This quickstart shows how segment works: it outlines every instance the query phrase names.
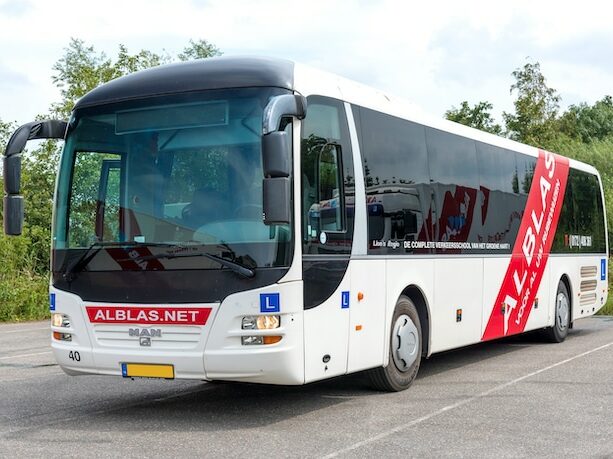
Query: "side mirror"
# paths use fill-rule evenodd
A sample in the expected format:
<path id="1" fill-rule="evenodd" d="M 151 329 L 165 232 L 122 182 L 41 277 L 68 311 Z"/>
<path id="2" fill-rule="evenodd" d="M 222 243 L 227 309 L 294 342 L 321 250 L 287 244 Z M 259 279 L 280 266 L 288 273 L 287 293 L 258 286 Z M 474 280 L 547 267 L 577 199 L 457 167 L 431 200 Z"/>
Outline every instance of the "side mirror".
<path id="1" fill-rule="evenodd" d="M 274 178 L 265 178 L 263 182 L 263 220 L 265 225 L 284 224 L 289 224 L 291 215 L 290 198 L 291 194 L 289 177 L 276 177 Z"/>
<path id="2" fill-rule="evenodd" d="M 264 176 L 263 183 L 263 220 L 265 225 L 284 224 L 289 224 L 291 215 L 291 179 L 290 181 L 292 159 L 290 139 L 284 129 L 293 117 L 303 119 L 306 115 L 306 98 L 300 95 L 285 94 L 272 98 L 264 110 L 263 119 L 262 153 L 263 171 Z"/>
<path id="3" fill-rule="evenodd" d="M 289 177 L 291 170 L 291 153 L 288 149 L 288 134 L 284 131 L 278 131 L 267 134 L 262 137 L 262 149 L 263 171 L 265 177 Z"/>
<path id="4" fill-rule="evenodd" d="M 13 133 L 8 142 L 5 149 L 3 163 L 4 185 L 5 192 L 4 201 L 4 229 L 6 235 L 19 235 L 22 231 L 24 212 L 23 198 L 20 194 L 21 166 L 21 154 L 28 140 L 39 139 L 64 139 L 67 127 L 67 122 L 55 120 L 45 121 L 37 121 L 25 124 L 20 127 Z"/>

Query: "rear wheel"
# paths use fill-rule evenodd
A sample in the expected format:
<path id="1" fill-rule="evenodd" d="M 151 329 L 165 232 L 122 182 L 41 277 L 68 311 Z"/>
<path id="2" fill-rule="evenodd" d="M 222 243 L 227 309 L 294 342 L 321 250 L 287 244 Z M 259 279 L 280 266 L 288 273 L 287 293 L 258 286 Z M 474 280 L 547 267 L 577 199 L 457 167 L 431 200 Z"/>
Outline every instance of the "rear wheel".
<path id="1" fill-rule="evenodd" d="M 564 282 L 560 281 L 558 287 L 555 300 L 555 307 L 554 311 L 555 317 L 555 321 L 553 326 L 545 330 L 546 337 L 549 341 L 557 343 L 564 341 L 567 335 L 570 324 L 570 319 L 571 305 L 567 287 Z"/>
<path id="2" fill-rule="evenodd" d="M 374 369 L 369 372 L 372 384 L 376 389 L 384 391 L 400 391 L 408 388 L 414 380 L 418 372 L 421 360 L 422 342 L 422 334 L 420 321 L 415 305 L 408 297 L 402 296 L 397 302 L 392 320 L 389 361 L 387 366 Z"/>

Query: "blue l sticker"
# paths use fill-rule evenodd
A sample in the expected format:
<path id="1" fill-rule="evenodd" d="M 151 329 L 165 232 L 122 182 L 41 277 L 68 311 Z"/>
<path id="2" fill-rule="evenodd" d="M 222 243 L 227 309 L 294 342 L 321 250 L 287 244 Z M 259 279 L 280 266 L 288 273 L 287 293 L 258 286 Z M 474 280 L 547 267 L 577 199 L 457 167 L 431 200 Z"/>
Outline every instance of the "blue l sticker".
<path id="1" fill-rule="evenodd" d="M 260 312 L 264 313 L 269 312 L 280 312 L 280 293 L 261 293 L 260 296 Z"/>
<path id="2" fill-rule="evenodd" d="M 350 292 L 348 291 L 342 291 L 341 294 L 341 307 L 342 309 L 349 308 L 350 304 Z"/>
<path id="3" fill-rule="evenodd" d="M 56 307 L 56 297 L 55 293 L 50 293 L 49 297 L 50 307 L 50 311 L 55 311 Z"/>
<path id="4" fill-rule="evenodd" d="M 605 259 L 601 259 L 601 280 L 606 280 L 606 270 L 607 272 L 606 264 L 607 260 Z"/>

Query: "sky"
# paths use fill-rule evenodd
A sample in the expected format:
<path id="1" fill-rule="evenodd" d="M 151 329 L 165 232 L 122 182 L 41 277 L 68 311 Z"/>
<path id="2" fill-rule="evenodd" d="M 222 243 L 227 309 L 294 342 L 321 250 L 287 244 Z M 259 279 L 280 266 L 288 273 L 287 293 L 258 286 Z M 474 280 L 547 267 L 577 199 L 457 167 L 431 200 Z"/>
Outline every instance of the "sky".
<path id="1" fill-rule="evenodd" d="M 0 120 L 25 123 L 46 112 L 52 103 L 60 100 L 59 90 L 52 84 L 53 64 L 61 58 L 72 37 L 81 39 L 111 57 L 116 56 L 119 44 L 125 44 L 131 53 L 146 49 L 156 52 L 179 53 L 190 40 L 204 39 L 215 45 L 226 55 L 259 55 L 286 58 L 314 66 L 358 81 L 403 98 L 436 117 L 465 100 L 472 104 L 486 100 L 494 105 L 494 114 L 500 121 L 500 113 L 513 110 L 512 72 L 527 62 L 539 62 L 548 85 L 556 89 L 562 98 L 562 107 L 583 102 L 592 103 L 613 92 L 613 26 L 613 5 L 603 1 L 561 2 L 515 0 L 511 2 L 479 1 L 314 0 L 302 1 L 284 0 L 107 0 L 103 2 L 63 0 L 0 0 Z"/>

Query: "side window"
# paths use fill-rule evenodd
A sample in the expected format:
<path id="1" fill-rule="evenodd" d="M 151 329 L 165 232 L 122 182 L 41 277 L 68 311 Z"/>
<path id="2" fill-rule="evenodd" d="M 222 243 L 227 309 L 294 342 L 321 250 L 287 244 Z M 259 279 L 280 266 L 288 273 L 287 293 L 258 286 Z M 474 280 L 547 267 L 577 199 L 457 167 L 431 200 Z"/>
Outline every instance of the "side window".
<path id="1" fill-rule="evenodd" d="M 350 253 L 353 230 L 353 165 L 347 123 L 343 104 L 339 101 L 318 96 L 309 96 L 307 115 L 303 123 L 301 147 L 302 191 L 302 230 L 303 250 L 304 254 L 343 253 Z"/>
<path id="2" fill-rule="evenodd" d="M 120 173 L 121 155 L 115 154 L 92 152 L 78 152 L 75 156 L 75 160 L 72 181 L 72 190 L 70 198 L 70 211 L 68 225 L 69 230 L 68 239 L 69 247 L 87 247 L 94 242 L 109 240 L 116 240 L 120 227 Z"/>
<path id="3" fill-rule="evenodd" d="M 519 153 L 516 153 L 516 162 L 517 178 L 515 183 L 514 181 L 514 192 L 523 195 L 527 200 L 527 195 L 529 194 L 535 169 L 536 168 L 537 158 L 535 157 Z"/>
<path id="4" fill-rule="evenodd" d="M 432 226 L 432 199 L 424 127 L 415 123 L 361 107 L 354 107 L 354 116 L 359 127 L 367 203 L 369 254 L 392 254 L 425 253 L 430 251 L 426 242 L 433 241 Z"/>
<path id="5" fill-rule="evenodd" d="M 473 140 L 427 127 L 426 132 L 426 139 L 430 162 L 430 171 L 437 212 L 436 231 L 437 241 L 445 243 L 466 243 L 479 242 L 477 235 L 481 225 L 481 216 L 477 210 L 480 206 L 478 193 L 479 185 L 479 171 L 477 163 L 476 146 Z M 437 248 L 437 252 L 444 253 L 457 253 L 461 250 L 470 253 L 474 253 L 471 248 L 465 250 L 456 244 L 447 248 Z"/>
<path id="6" fill-rule="evenodd" d="M 561 213 L 553 245 L 552 252 L 573 253 L 579 252 L 586 253 L 603 253 L 606 249 L 606 240 L 602 199 L 599 183 L 596 176 L 574 169 L 570 169 Z"/>
<path id="7" fill-rule="evenodd" d="M 343 217 L 344 215 L 342 202 L 342 188 L 340 176 L 341 170 L 339 160 L 340 160 L 336 146 L 329 145 L 322 148 L 318 162 L 318 199 L 319 225 L 318 231 L 343 231 Z"/>
<path id="8" fill-rule="evenodd" d="M 525 197 L 519 194 L 515 152 L 487 144 L 477 142 L 477 156 L 480 181 L 477 214 L 481 221 L 481 228 L 477 236 L 478 242 L 486 244 L 480 244 L 478 250 L 482 253 L 511 253 L 521 221 L 525 205 Z"/>
<path id="9" fill-rule="evenodd" d="M 121 181 L 121 161 L 114 159 L 105 159 L 102 163 L 102 167 L 96 213 L 96 234 L 99 240 L 106 241 L 112 241 L 119 240 L 120 234 L 120 201 L 121 191 L 120 187 Z"/>

